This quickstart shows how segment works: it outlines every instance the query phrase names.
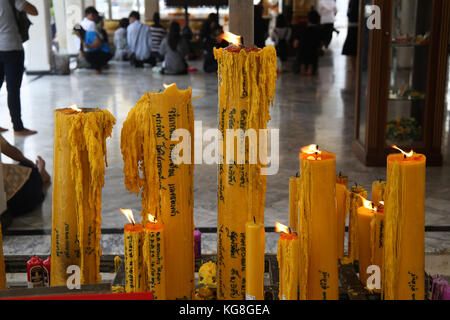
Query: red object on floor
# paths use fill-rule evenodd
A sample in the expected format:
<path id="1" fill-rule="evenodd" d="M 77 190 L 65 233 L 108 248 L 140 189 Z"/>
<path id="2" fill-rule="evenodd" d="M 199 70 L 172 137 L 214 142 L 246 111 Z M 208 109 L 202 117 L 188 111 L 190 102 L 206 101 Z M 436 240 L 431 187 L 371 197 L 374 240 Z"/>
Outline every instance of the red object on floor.
<path id="1" fill-rule="evenodd" d="M 198 70 L 197 68 L 193 67 L 188 67 L 188 72 L 194 72 Z"/>
<path id="2" fill-rule="evenodd" d="M 1 300 L 153 300 L 153 292 L 142 292 L 140 293 L 121 293 L 99 294 L 92 294 L 70 295 L 64 295 L 42 296 L 4 298 L 0 299 Z"/>

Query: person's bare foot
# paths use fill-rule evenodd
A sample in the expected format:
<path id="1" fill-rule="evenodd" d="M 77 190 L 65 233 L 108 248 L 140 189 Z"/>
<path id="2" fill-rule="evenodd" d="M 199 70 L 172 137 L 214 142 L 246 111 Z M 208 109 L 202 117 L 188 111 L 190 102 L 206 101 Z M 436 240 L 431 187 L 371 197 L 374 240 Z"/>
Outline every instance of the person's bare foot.
<path id="1" fill-rule="evenodd" d="M 39 156 L 38 156 L 36 161 L 36 165 L 41 176 L 44 184 L 49 183 L 51 180 L 51 178 L 45 168 L 45 161 Z"/>
<path id="2" fill-rule="evenodd" d="M 19 131 L 15 131 L 14 134 L 18 136 L 27 136 L 37 134 L 38 132 L 34 130 L 30 130 L 26 128 L 22 129 L 24 130 Z"/>
<path id="3" fill-rule="evenodd" d="M 9 131 L 8 130 L 8 129 L 1 127 L 0 128 L 0 133 L 3 132 Z"/>

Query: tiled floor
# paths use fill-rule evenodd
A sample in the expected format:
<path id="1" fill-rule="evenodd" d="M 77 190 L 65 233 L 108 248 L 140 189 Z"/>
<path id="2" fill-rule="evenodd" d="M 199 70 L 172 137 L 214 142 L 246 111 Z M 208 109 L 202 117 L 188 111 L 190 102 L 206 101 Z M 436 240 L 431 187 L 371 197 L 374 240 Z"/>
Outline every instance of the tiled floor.
<path id="1" fill-rule="evenodd" d="M 120 132 L 128 111 L 145 92 L 154 89 L 160 89 L 163 83 L 176 82 L 180 88 L 193 87 L 193 96 L 205 96 L 194 101 L 195 119 L 203 122 L 203 130 L 217 127 L 217 80 L 215 74 L 205 74 L 200 71 L 184 76 L 164 76 L 154 73 L 149 69 L 132 69 L 126 64 L 113 64 L 102 76 L 91 76 L 88 70 L 77 71 L 70 76 L 26 76 L 22 90 L 23 118 L 26 126 L 39 131 L 38 135 L 26 138 L 15 138 L 11 132 L 3 135 L 11 142 L 23 150 L 28 157 L 34 158 L 38 155 L 45 157 L 50 172 L 52 172 L 53 144 L 53 109 L 74 104 L 85 107 L 95 106 L 109 109 L 117 119 L 112 138 L 107 141 L 109 167 L 106 171 L 106 181 L 103 191 L 102 228 L 121 228 L 126 221 L 117 208 L 126 207 L 140 211 L 140 202 L 135 195 L 130 195 L 124 186 L 122 169 L 123 163 L 120 151 Z M 348 72 L 346 58 L 339 53 L 346 33 L 342 31 L 340 37 L 334 41 L 331 50 L 321 59 L 319 76 L 306 78 L 289 73 L 281 74 L 278 81 L 275 101 L 271 113 L 270 127 L 280 129 L 280 165 L 278 175 L 268 176 L 267 183 L 265 226 L 273 226 L 276 220 L 288 224 L 288 179 L 298 171 L 298 153 L 301 146 L 317 142 L 322 148 L 335 153 L 337 157 L 337 169 L 349 175 L 351 183 L 355 182 L 369 188 L 373 180 L 385 177 L 385 168 L 372 168 L 364 166 L 351 151 L 354 121 L 354 75 Z M 450 182 L 449 111 L 447 107 L 444 123 L 445 132 L 443 142 L 444 166 L 427 168 L 426 225 L 450 225 Z M 203 164 L 195 167 L 194 213 L 196 227 L 216 227 L 216 166 Z M 5 254 L 47 254 L 50 250 L 48 236 L 31 237 L 5 236 Z M 15 219 L 9 229 L 49 229 L 51 225 L 51 190 L 42 207 L 37 211 Z M 450 250 L 450 233 L 426 233 L 427 251 Z M 121 236 L 104 234 L 102 244 L 105 253 L 119 253 L 123 251 Z M 4 87 L 0 93 L 0 126 L 10 128 L 10 120 L 6 104 L 6 93 Z M 204 244 L 213 251 L 216 244 L 211 234 L 210 244 Z M 201 69 L 201 62 L 195 62 L 191 64 Z M 4 156 L 3 161 L 9 162 Z"/>

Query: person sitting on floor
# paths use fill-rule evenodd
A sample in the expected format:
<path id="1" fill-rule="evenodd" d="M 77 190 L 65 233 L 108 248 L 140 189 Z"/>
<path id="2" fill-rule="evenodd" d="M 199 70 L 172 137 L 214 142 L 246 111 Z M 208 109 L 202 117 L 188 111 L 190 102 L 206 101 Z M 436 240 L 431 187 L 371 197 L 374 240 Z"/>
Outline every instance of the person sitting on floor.
<path id="1" fill-rule="evenodd" d="M 43 202 L 45 196 L 45 192 L 50 183 L 51 179 L 45 168 L 45 162 L 39 155 L 35 163 L 25 157 L 22 152 L 15 147 L 11 145 L 0 134 L 0 143 L 1 153 L 20 163 L 18 164 L 6 164 L 2 163 L 3 175 L 3 179 L 7 202 L 7 208 L 15 216 L 30 212 Z"/>
<path id="2" fill-rule="evenodd" d="M 129 49 L 127 41 L 127 28 L 129 24 L 129 22 L 128 18 L 124 18 L 120 20 L 119 25 L 120 23 L 120 28 L 117 29 L 114 34 L 114 39 L 115 51 L 114 60 L 115 60 L 119 61 L 128 60 L 129 56 Z"/>
<path id="3" fill-rule="evenodd" d="M 138 68 L 142 68 L 146 62 L 150 62 L 152 40 L 150 27 L 140 22 L 140 14 L 136 11 L 132 11 L 129 16 L 129 22 L 130 24 L 127 29 L 127 39 L 128 45 L 130 49 L 130 63 L 134 66 Z"/>
<path id="4" fill-rule="evenodd" d="M 162 41 L 165 37 L 167 33 L 166 29 L 160 24 L 160 16 L 158 12 L 155 12 L 153 18 L 153 24 L 150 28 L 152 41 L 151 50 L 151 63 L 154 67 L 157 63 L 163 60 L 163 58 L 159 53 L 160 45 Z"/>
<path id="5" fill-rule="evenodd" d="M 164 74 L 170 74 L 174 75 L 179 74 L 187 74 L 188 66 L 186 62 L 186 56 L 189 52 L 189 48 L 187 43 L 185 39 L 181 36 L 180 29 L 180 25 L 176 22 L 172 22 L 170 26 L 170 30 L 168 35 L 162 42 L 160 48 L 160 54 L 165 58 L 162 65 Z"/>
<path id="6" fill-rule="evenodd" d="M 111 51 L 107 43 L 100 39 L 100 35 L 95 31 L 86 31 L 80 26 L 75 26 L 74 30 L 76 35 L 80 38 L 84 48 L 83 52 L 87 62 L 90 64 L 95 71 L 94 74 L 100 74 L 103 69 L 107 64 L 112 57 Z"/>

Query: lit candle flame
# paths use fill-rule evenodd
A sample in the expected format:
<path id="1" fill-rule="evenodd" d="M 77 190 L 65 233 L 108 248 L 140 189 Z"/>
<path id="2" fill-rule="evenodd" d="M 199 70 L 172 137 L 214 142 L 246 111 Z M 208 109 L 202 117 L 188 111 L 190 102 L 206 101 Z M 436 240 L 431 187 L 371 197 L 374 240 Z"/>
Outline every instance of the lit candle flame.
<path id="1" fill-rule="evenodd" d="M 78 108 L 79 107 L 75 104 L 74 104 L 70 106 L 69 107 L 69 108 L 77 112 L 82 112 L 82 109 Z"/>
<path id="2" fill-rule="evenodd" d="M 384 201 L 379 201 L 380 204 L 384 206 Z"/>
<path id="3" fill-rule="evenodd" d="M 276 222 L 275 225 L 275 232 L 290 233 L 290 231 L 289 227 L 286 226 L 278 222 Z"/>
<path id="4" fill-rule="evenodd" d="M 128 220 L 128 221 L 134 225 L 135 223 L 135 222 L 132 210 L 130 209 L 124 209 L 120 208 L 120 210 L 125 216 Z"/>
<path id="5" fill-rule="evenodd" d="M 368 209 L 372 210 L 376 212 L 377 211 L 377 207 L 373 202 L 366 199 L 360 195 L 359 195 L 362 200 L 363 204 L 364 207 Z"/>
<path id="6" fill-rule="evenodd" d="M 174 84 L 163 84 L 163 87 L 166 89 L 169 87 L 173 85 Z"/>
<path id="7" fill-rule="evenodd" d="M 408 153 L 407 153 L 395 145 L 392 145 L 392 149 L 393 148 L 399 151 L 404 154 L 405 157 L 409 158 L 413 156 L 414 155 L 414 151 L 412 150 Z"/>
<path id="8" fill-rule="evenodd" d="M 222 34 L 221 38 L 226 41 L 234 45 L 239 46 L 241 45 L 241 36 L 233 34 L 233 33 L 226 31 Z"/>
<path id="9" fill-rule="evenodd" d="M 315 155 L 307 157 L 308 160 L 321 160 L 321 158 L 317 156 L 321 155 L 322 152 L 319 150 L 319 146 L 316 144 L 312 144 L 308 146 L 306 146 L 301 148 L 301 152 L 304 153 L 312 155 Z"/>
<path id="10" fill-rule="evenodd" d="M 153 215 L 149 214 L 148 215 L 148 220 L 152 223 L 156 223 L 157 221 L 155 217 Z"/>

